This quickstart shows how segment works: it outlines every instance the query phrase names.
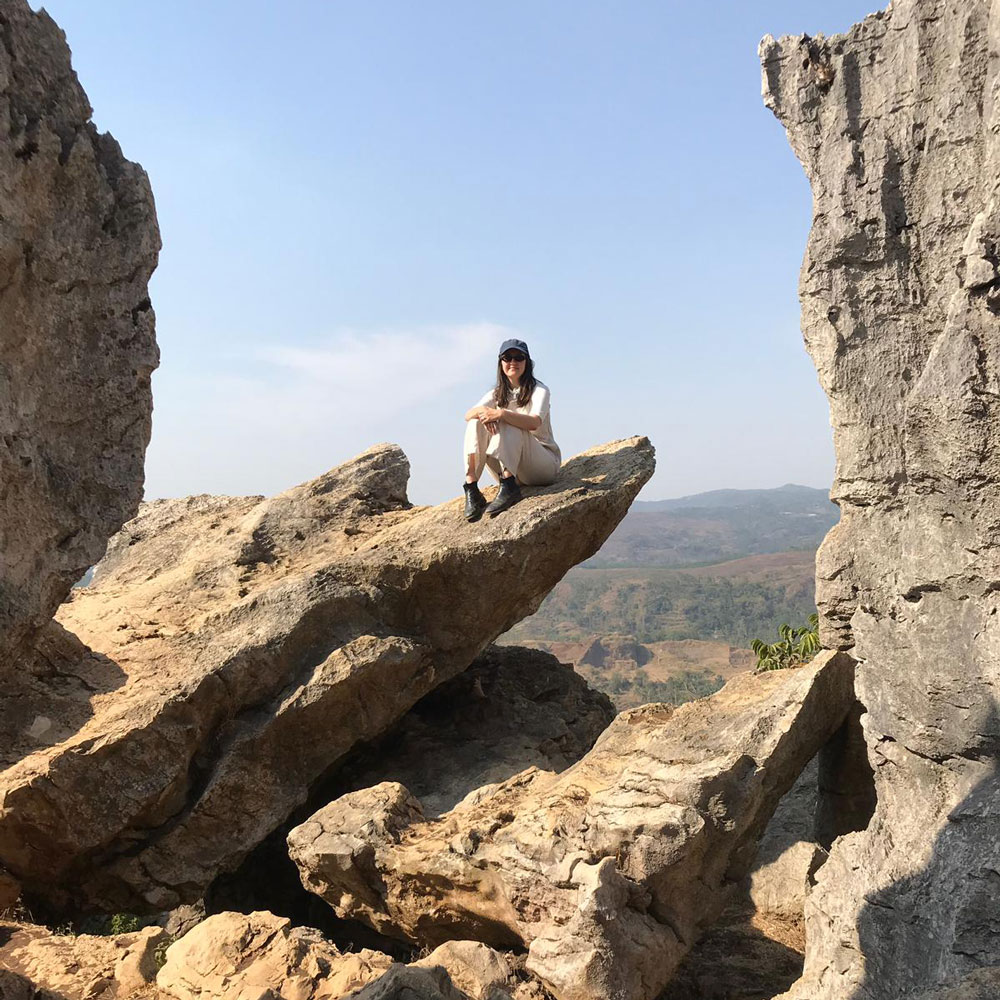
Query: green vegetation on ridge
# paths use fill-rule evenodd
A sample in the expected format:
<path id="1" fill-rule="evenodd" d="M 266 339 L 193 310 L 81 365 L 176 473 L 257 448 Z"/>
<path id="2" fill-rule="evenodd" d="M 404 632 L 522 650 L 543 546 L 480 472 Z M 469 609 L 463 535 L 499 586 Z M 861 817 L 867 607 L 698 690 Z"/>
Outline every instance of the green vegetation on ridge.
<path id="1" fill-rule="evenodd" d="M 615 570 L 575 568 L 556 586 L 535 615 L 518 624 L 509 634 L 509 641 L 579 641 L 593 634 L 626 633 L 643 642 L 685 639 L 720 640 L 737 647 L 748 647 L 755 637 L 775 633 L 783 622 L 804 620 L 815 611 L 813 577 L 810 562 L 783 578 L 776 572 L 774 582 L 711 575 L 712 566 L 696 574 L 681 570 L 632 568 Z"/>

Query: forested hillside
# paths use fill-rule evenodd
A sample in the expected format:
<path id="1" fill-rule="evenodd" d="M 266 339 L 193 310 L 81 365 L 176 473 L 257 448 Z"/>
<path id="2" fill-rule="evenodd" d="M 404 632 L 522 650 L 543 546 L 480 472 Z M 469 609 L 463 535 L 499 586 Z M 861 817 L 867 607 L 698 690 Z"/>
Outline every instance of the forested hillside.
<path id="1" fill-rule="evenodd" d="M 532 617 L 521 622 L 503 638 L 503 642 L 543 646 L 574 666 L 595 686 L 611 695 L 620 709 L 650 701 L 678 703 L 713 692 L 735 671 L 748 669 L 755 661 L 748 648 L 753 638 L 774 639 L 781 623 L 804 624 L 814 610 L 814 551 L 839 514 L 823 491 L 792 485 L 773 490 L 744 491 L 726 490 L 673 500 L 636 504 L 596 556 L 567 574 Z"/>
<path id="2" fill-rule="evenodd" d="M 591 566 L 650 566 L 669 567 L 716 563 L 751 555 L 799 550 L 815 551 L 822 539 L 839 517 L 839 510 L 829 501 L 826 491 L 793 485 L 771 490 L 724 490 L 664 501 L 635 503 L 627 516 L 601 549 L 586 565 Z"/>
<path id="3" fill-rule="evenodd" d="M 814 610 L 814 553 L 796 552 L 776 556 L 753 557 L 713 566 L 690 569 L 636 568 L 607 569 L 578 567 L 570 571 L 532 617 L 520 623 L 508 635 L 509 640 L 578 641 L 597 634 L 625 633 L 644 643 L 672 640 L 695 639 L 722 641 L 736 647 L 747 647 L 753 638 L 770 636 L 782 622 L 804 622 Z"/>

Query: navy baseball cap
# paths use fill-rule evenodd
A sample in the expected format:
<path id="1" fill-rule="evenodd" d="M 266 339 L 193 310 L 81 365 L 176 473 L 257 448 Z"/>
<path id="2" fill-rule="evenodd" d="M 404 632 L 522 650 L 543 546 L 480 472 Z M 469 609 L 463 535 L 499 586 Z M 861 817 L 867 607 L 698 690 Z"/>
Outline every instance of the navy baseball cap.
<path id="1" fill-rule="evenodd" d="M 503 342 L 499 350 L 498 358 L 509 350 L 514 350 L 519 351 L 530 358 L 530 354 L 527 345 L 524 341 L 517 339 L 508 339 Z"/>

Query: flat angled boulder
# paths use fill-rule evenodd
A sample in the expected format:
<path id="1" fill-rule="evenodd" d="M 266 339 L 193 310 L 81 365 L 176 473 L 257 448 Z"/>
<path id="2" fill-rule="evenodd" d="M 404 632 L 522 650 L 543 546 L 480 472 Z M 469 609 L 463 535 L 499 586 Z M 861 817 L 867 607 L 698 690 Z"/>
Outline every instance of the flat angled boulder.
<path id="1" fill-rule="evenodd" d="M 159 361 L 147 288 L 160 245 L 152 194 L 143 168 L 125 159 L 114 138 L 95 129 L 88 100 L 71 66 L 70 51 L 60 29 L 44 10 L 35 13 L 25 0 L 0 0 L 0 443 L 0 676 L 5 684 L 76 581 L 101 557 L 109 537 L 137 510 L 143 490 L 143 458 L 151 427 L 150 375 Z"/>
<path id="2" fill-rule="evenodd" d="M 364 920 L 379 930 L 430 946 L 452 938 L 473 938 L 495 947 L 528 947 L 527 967 L 561 1000 L 651 1000 L 661 992 L 683 955 L 723 907 L 752 862 L 758 840 L 779 801 L 814 754 L 844 721 L 853 699 L 853 660 L 844 653 L 826 653 L 798 670 L 739 676 L 710 698 L 682 706 L 649 705 L 619 715 L 586 756 L 560 775 L 531 768 L 504 782 L 475 791 L 449 813 L 429 821 L 407 788 L 391 781 L 341 797 L 292 830 L 287 843 L 305 886 L 325 898 L 341 917 Z"/>
<path id="3" fill-rule="evenodd" d="M 149 503 L 113 540 L 91 586 L 77 591 L 46 638 L 45 683 L 28 676 L 0 735 L 0 863 L 30 890 L 72 903 L 112 910 L 165 909 L 199 896 L 218 872 L 231 869 L 308 796 L 310 786 L 356 742 L 378 735 L 436 685 L 460 673 L 487 644 L 533 610 L 571 566 L 597 551 L 654 470 L 653 449 L 643 437 L 595 448 L 567 462 L 554 486 L 530 491 L 519 505 L 493 520 L 466 525 L 457 501 L 433 508 L 411 508 L 406 499 L 408 463 L 398 447 L 378 446 L 321 477 L 270 499 L 203 496 Z"/>

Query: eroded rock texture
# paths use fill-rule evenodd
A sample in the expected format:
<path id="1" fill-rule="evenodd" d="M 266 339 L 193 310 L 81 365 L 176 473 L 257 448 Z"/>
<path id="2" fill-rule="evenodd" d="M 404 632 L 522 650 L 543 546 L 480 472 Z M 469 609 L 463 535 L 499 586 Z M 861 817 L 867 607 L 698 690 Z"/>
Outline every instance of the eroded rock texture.
<path id="1" fill-rule="evenodd" d="M 702 928 L 717 916 L 752 863 L 757 842 L 778 802 L 814 754 L 844 720 L 853 698 L 851 657 L 826 653 L 808 667 L 758 676 L 740 675 L 714 696 L 676 709 L 655 704 L 621 714 L 582 760 L 560 775 L 531 768 L 500 784 L 481 788 L 440 818 L 426 819 L 419 802 L 400 783 L 388 782 L 338 798 L 289 834 L 289 848 L 306 886 L 326 899 L 340 916 L 364 920 L 384 933 L 398 934 L 425 945 L 468 936 L 496 947 L 528 946 L 527 967 L 561 1000 L 656 997 Z"/>
<path id="2" fill-rule="evenodd" d="M 241 913 L 225 912 L 208 917 L 166 950 L 164 965 L 156 975 L 156 984 L 166 996 L 180 1000 L 260 1000 L 260 996 L 293 997 L 297 1000 L 340 1000 L 382 976 L 393 964 L 388 956 L 366 949 L 344 954 L 312 928 L 292 927 L 290 921 L 267 912 Z"/>
<path id="3" fill-rule="evenodd" d="M 410 508 L 405 493 L 409 465 L 397 447 L 381 445 L 315 480 L 272 498 L 196 497 L 150 503 L 112 542 L 91 587 L 76 591 L 50 634 L 49 679 L 26 678 L 19 697 L 20 713 L 0 736 L 0 862 L 32 890 L 110 910 L 161 910 L 198 897 L 219 871 L 231 869 L 307 797 L 311 785 L 357 742 L 377 736 L 433 687 L 464 670 L 485 645 L 533 610 L 570 567 L 598 549 L 653 471 L 653 449 L 638 437 L 591 450 L 566 463 L 556 485 L 535 491 L 501 517 L 468 526 L 456 501 L 436 508 Z"/>
<path id="4" fill-rule="evenodd" d="M 159 241 L 152 196 L 144 170 L 125 159 L 113 137 L 97 133 L 86 96 L 70 66 L 70 53 L 60 30 L 44 11 L 35 14 L 24 0 L 0 0 L 0 555 L 0 677 L 11 674 L 40 629 L 86 569 L 101 557 L 108 538 L 135 512 L 142 496 L 144 452 L 149 439 L 151 410 L 150 376 L 158 361 L 147 283 L 156 263 Z"/>
<path id="5" fill-rule="evenodd" d="M 1000 4 L 986 0 L 900 0 L 839 37 L 763 40 L 764 99 L 781 120 L 813 186 L 814 221 L 801 278 L 803 331 L 830 403 L 839 466 L 833 493 L 843 512 L 818 558 L 818 598 L 826 641 L 853 650 L 859 661 L 857 681 L 869 758 L 874 769 L 879 803 L 869 828 L 838 841 L 808 907 L 806 979 L 794 997 L 887 1000 L 959 980 L 1000 957 L 1000 787 L 996 775 L 1000 665 L 1000 277 L 997 266 L 1000 232 Z"/>
<path id="6" fill-rule="evenodd" d="M 493 645 L 486 650 L 466 670 L 426 695 L 381 737 L 351 750 L 312 790 L 309 801 L 247 857 L 236 871 L 216 879 L 205 896 L 209 910 L 269 910 L 330 932 L 336 939 L 357 942 L 357 927 L 345 931 L 323 901 L 303 888 L 296 868 L 287 855 L 287 832 L 324 804 L 347 793 L 388 781 L 400 782 L 419 798 L 426 816 L 446 812 L 481 785 L 502 781 L 529 767 L 560 772 L 582 757 L 616 716 L 606 695 L 589 688 L 583 678 L 550 654 L 522 647 Z"/>
<path id="7" fill-rule="evenodd" d="M 0 999 L 5 1000 L 123 1000 L 143 989 L 142 1000 L 159 1000 L 159 994 L 148 988 L 155 978 L 159 965 L 157 951 L 167 945 L 166 934 L 159 927 L 148 927 L 136 932 L 109 935 L 59 934 L 37 925 L 0 922 Z"/>
<path id="8" fill-rule="evenodd" d="M 361 1000 L 546 1000 L 543 989 L 521 971 L 522 962 L 474 941 L 451 941 L 411 964 L 394 963 L 388 956 L 367 948 L 344 954 L 313 929 L 291 926 L 288 920 L 260 910 L 249 914 L 226 912 L 209 917 L 168 949 L 165 963 L 156 978 L 157 1000 L 338 1000 L 349 996 Z"/>

